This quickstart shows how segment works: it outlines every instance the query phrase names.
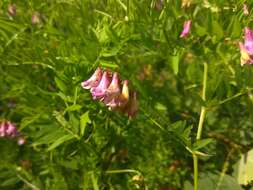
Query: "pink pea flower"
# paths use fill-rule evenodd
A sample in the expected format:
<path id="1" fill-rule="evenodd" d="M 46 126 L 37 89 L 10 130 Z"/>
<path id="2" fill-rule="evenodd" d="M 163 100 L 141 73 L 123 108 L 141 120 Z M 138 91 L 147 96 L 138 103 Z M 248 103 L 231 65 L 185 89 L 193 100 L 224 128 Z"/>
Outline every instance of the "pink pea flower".
<path id="1" fill-rule="evenodd" d="M 248 5 L 244 3 L 243 6 L 243 14 L 247 16 L 249 15 L 249 12 Z"/>
<path id="2" fill-rule="evenodd" d="M 115 72 L 113 75 L 112 80 L 109 86 L 106 90 L 105 98 L 104 99 L 104 103 L 106 104 L 112 101 L 112 100 L 120 95 L 121 89 L 119 83 L 120 81 L 118 73 Z"/>
<path id="3" fill-rule="evenodd" d="M 244 40 L 244 44 L 240 42 L 239 44 L 241 55 L 241 65 L 243 66 L 245 64 L 253 64 L 253 30 L 249 29 L 251 28 L 246 27 L 245 29 Z"/>
<path id="4" fill-rule="evenodd" d="M 108 72 L 106 71 L 104 71 L 102 78 L 100 81 L 100 82 L 97 87 L 91 88 L 91 92 L 93 97 L 93 99 L 98 99 L 103 100 L 106 94 L 107 89 L 110 84 L 110 77 Z"/>
<path id="5" fill-rule="evenodd" d="M 126 114 L 131 118 L 135 115 L 138 109 L 138 104 L 136 92 L 130 92 L 129 88 L 129 84 L 128 80 L 124 80 L 122 84 L 118 73 L 114 71 L 113 76 L 110 71 L 105 71 L 103 72 L 99 67 L 95 72 L 91 77 L 91 78 L 85 81 L 81 84 L 84 89 L 90 89 L 90 91 L 92 95 L 94 100 L 99 100 L 105 104 L 109 109 L 110 110 L 118 111 Z"/>
<path id="6" fill-rule="evenodd" d="M 183 30 L 180 35 L 181 38 L 183 38 L 187 36 L 189 35 L 187 34 L 189 34 L 192 22 L 193 21 L 189 20 L 184 22 Z"/>
<path id="7" fill-rule="evenodd" d="M 119 93 L 118 97 L 113 98 L 110 102 L 106 102 L 106 106 L 110 107 L 109 108 L 109 109 L 113 109 L 117 108 L 118 110 L 122 110 L 127 103 L 129 99 L 129 91 L 128 82 L 129 84 L 128 80 L 124 80 L 123 83 L 122 89 L 120 95 Z"/>
<path id="8" fill-rule="evenodd" d="M 87 80 L 82 82 L 81 85 L 84 89 L 90 89 L 98 86 L 99 83 L 102 77 L 103 72 L 101 68 L 97 68 L 93 75 Z"/>

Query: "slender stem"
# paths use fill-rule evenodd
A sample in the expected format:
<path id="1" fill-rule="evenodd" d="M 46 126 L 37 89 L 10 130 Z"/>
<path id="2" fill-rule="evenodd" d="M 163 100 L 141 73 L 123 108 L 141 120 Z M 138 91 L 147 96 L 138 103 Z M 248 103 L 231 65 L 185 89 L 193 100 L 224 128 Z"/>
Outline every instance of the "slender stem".
<path id="1" fill-rule="evenodd" d="M 196 154 L 194 152 L 193 154 L 193 158 L 194 172 L 194 190 L 198 190 L 198 158 Z"/>
<path id="2" fill-rule="evenodd" d="M 129 16 L 130 12 L 130 0 L 127 0 L 127 17 L 129 20 L 130 14 Z"/>
<path id="3" fill-rule="evenodd" d="M 18 174 L 16 174 L 18 178 L 24 182 L 27 186 L 35 190 L 40 190 L 38 187 L 28 181 L 20 175 Z"/>
<path id="4" fill-rule="evenodd" d="M 196 140 L 199 140 L 201 137 L 203 126 L 204 121 L 206 113 L 206 109 L 203 105 L 201 108 L 201 111 L 199 120 L 198 129 L 197 133 Z"/>
<path id="5" fill-rule="evenodd" d="M 206 113 L 206 108 L 205 106 L 201 106 L 201 111 L 199 121 L 197 132 L 196 140 L 199 140 L 201 137 L 204 121 Z M 198 190 L 198 157 L 193 151 L 193 156 L 194 174 L 194 190 Z M 207 81 L 208 65 L 205 61 L 204 63 L 204 67 L 203 82 L 202 97 L 203 101 L 206 101 L 206 93 Z"/>

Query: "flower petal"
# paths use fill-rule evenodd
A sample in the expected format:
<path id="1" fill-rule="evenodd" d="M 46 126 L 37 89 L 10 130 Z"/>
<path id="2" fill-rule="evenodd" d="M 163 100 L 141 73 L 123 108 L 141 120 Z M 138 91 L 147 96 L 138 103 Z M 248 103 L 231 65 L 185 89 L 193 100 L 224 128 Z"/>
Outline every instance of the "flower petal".
<path id="1" fill-rule="evenodd" d="M 187 34 L 189 34 L 192 22 L 193 21 L 189 20 L 184 22 L 183 30 L 180 35 L 181 38 L 183 38 L 187 36 L 189 35 Z"/>
<path id="2" fill-rule="evenodd" d="M 105 104 L 109 103 L 111 100 L 119 96 L 121 91 L 119 83 L 119 77 L 118 73 L 114 73 L 113 76 L 112 80 L 109 86 L 106 90 L 106 93 L 104 101 Z"/>
<path id="3" fill-rule="evenodd" d="M 251 28 L 246 27 L 245 29 L 244 44 L 245 49 L 248 51 L 248 54 L 253 55 L 253 30 L 249 29 Z"/>
<path id="4" fill-rule="evenodd" d="M 92 92 L 93 99 L 101 99 L 101 101 L 104 97 L 106 93 L 106 91 L 110 83 L 110 77 L 108 72 L 106 70 L 103 74 L 102 78 L 98 86 L 93 88 L 91 88 L 91 94 Z"/>
<path id="5" fill-rule="evenodd" d="M 96 70 L 91 77 L 87 80 L 82 82 L 81 85 L 84 89 L 90 89 L 94 87 L 97 87 L 102 77 L 103 72 L 101 68 L 97 68 Z"/>

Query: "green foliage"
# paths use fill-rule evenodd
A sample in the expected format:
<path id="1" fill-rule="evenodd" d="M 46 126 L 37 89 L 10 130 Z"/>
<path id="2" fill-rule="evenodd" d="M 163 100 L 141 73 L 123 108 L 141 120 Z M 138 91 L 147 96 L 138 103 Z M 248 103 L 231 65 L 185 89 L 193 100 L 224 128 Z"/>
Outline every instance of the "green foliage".
<path id="1" fill-rule="evenodd" d="M 199 183 L 199 189 L 204 189 L 209 184 L 211 189 L 216 189 L 223 174 L 219 189 L 242 189 L 233 175 L 233 166 L 239 159 L 241 154 L 252 148 L 253 136 L 253 97 L 252 93 L 253 81 L 253 71 L 251 65 L 240 66 L 240 53 L 238 42 L 243 40 L 243 30 L 245 26 L 253 27 L 252 18 L 253 2 L 247 2 L 251 13 L 245 17 L 242 8 L 244 1 L 221 0 L 193 1 L 190 7 L 181 8 L 181 1 L 173 0 L 164 0 L 160 10 L 156 7 L 161 0 L 73 0 L 17 1 L 3 0 L 0 4 L 0 120 L 7 119 L 17 124 L 18 128 L 26 138 L 26 143 L 20 147 L 13 139 L 0 138 L 0 189 L 6 190 L 17 189 L 39 189 L 43 190 L 62 189 L 108 189 L 112 190 L 121 189 L 192 189 L 193 170 L 191 153 L 198 153 L 201 177 Z M 98 66 L 119 72 L 122 79 L 129 79 L 130 88 L 138 91 L 139 111 L 136 117 L 129 119 L 123 114 L 108 110 L 102 103 L 93 100 L 88 91 L 81 88 L 81 82 L 89 77 Z M 207 111 L 201 140 L 195 141 L 201 106 L 205 106 Z M 206 101 L 201 98 L 203 71 L 203 62 L 207 62 L 209 67 L 208 74 Z M 191 32 L 187 38 L 180 38 L 184 20 L 192 20 Z M 16 5 L 16 16 L 10 16 L 7 11 L 8 7 L 12 2 Z M 32 24 L 32 17 L 37 12 L 40 23 Z"/>

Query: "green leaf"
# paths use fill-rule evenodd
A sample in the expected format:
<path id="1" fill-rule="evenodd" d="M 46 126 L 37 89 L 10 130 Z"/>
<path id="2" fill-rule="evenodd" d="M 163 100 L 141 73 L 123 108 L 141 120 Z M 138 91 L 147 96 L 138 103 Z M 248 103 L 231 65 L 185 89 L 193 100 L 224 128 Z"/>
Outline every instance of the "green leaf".
<path id="1" fill-rule="evenodd" d="M 180 57 L 179 53 L 173 56 L 172 57 L 172 67 L 174 74 L 176 74 L 177 76 L 179 68 L 179 63 Z"/>
<path id="2" fill-rule="evenodd" d="M 61 128 L 59 128 L 59 126 L 50 125 L 48 126 L 44 125 L 40 130 L 37 134 L 39 136 L 35 136 L 36 140 L 34 141 L 32 145 L 35 146 L 37 146 L 43 144 L 50 144 L 54 142 L 55 140 L 56 139 L 61 137 L 62 136 L 66 135 L 66 132 Z"/>
<path id="3" fill-rule="evenodd" d="M 97 178 L 96 179 L 95 175 L 93 171 L 91 174 L 91 176 L 93 187 L 94 190 L 99 190 Z"/>
<path id="4" fill-rule="evenodd" d="M 67 87 L 63 81 L 57 77 L 54 78 L 54 79 L 58 88 L 63 92 L 66 93 L 67 89 Z"/>
<path id="5" fill-rule="evenodd" d="M 64 127 L 69 127 L 69 123 L 68 122 L 60 112 L 54 111 L 53 115 L 54 115 L 57 121 Z"/>
<path id="6" fill-rule="evenodd" d="M 86 125 L 89 123 L 91 123 L 91 121 L 89 117 L 89 111 L 85 112 L 80 118 L 80 132 L 81 136 L 83 136 L 85 131 Z"/>
<path id="7" fill-rule="evenodd" d="M 190 137 L 191 131 L 193 126 L 186 126 L 186 123 L 182 121 L 180 121 L 173 123 L 170 127 L 170 129 L 178 138 L 182 140 L 182 141 L 185 145 L 186 146 L 191 147 L 191 141 Z"/>
<path id="8" fill-rule="evenodd" d="M 67 134 L 63 136 L 62 136 L 54 141 L 48 148 L 47 150 L 50 151 L 61 145 L 61 144 L 74 138 L 75 137 L 71 134 Z"/>
<path id="9" fill-rule="evenodd" d="M 240 37 L 241 33 L 241 24 L 237 16 L 235 15 L 234 15 L 231 20 L 230 24 L 229 24 L 227 29 L 228 33 L 232 34 L 229 36 L 232 38 L 236 38 Z"/>
<path id="10" fill-rule="evenodd" d="M 236 179 L 229 175 L 227 175 L 225 174 L 220 182 L 220 184 L 218 188 L 217 186 L 218 184 L 220 179 L 220 175 L 211 173 L 201 173 L 199 178 L 199 182 L 198 185 L 200 190 L 204 189 L 205 190 L 243 190 L 237 182 Z M 189 181 L 185 181 L 184 186 L 184 190 L 192 190 L 194 189 L 192 184 Z"/>
<path id="11" fill-rule="evenodd" d="M 113 62 L 105 61 L 101 60 L 100 63 L 102 67 L 110 68 L 115 69 L 119 67 L 118 65 Z"/>
<path id="12" fill-rule="evenodd" d="M 193 144 L 193 150 L 197 150 L 202 148 L 206 146 L 213 141 L 211 138 L 205 138 L 207 139 L 203 139 L 199 140 Z"/>
<path id="13" fill-rule="evenodd" d="M 69 112 L 73 111 L 76 111 L 81 109 L 83 107 L 81 105 L 77 104 L 76 105 L 72 105 L 66 108 L 64 112 L 71 111 Z"/>
<path id="14" fill-rule="evenodd" d="M 200 36 L 203 36 L 207 33 L 206 28 L 201 26 L 196 23 L 195 26 L 196 33 Z"/>
<path id="15" fill-rule="evenodd" d="M 223 30 L 221 26 L 218 21 L 214 20 L 212 22 L 212 28 L 213 34 L 215 34 L 216 35 L 218 40 L 220 40 L 223 36 Z"/>
<path id="16" fill-rule="evenodd" d="M 240 184 L 242 184 L 246 185 L 250 183 L 253 179 L 253 149 L 252 149 L 246 153 L 242 155 L 237 167 L 238 167 L 238 180 Z"/>
<path id="17" fill-rule="evenodd" d="M 13 185 L 19 182 L 21 180 L 15 176 L 12 177 L 5 179 L 7 180 L 1 181 L 0 187 L 1 186 L 3 187 Z"/>

